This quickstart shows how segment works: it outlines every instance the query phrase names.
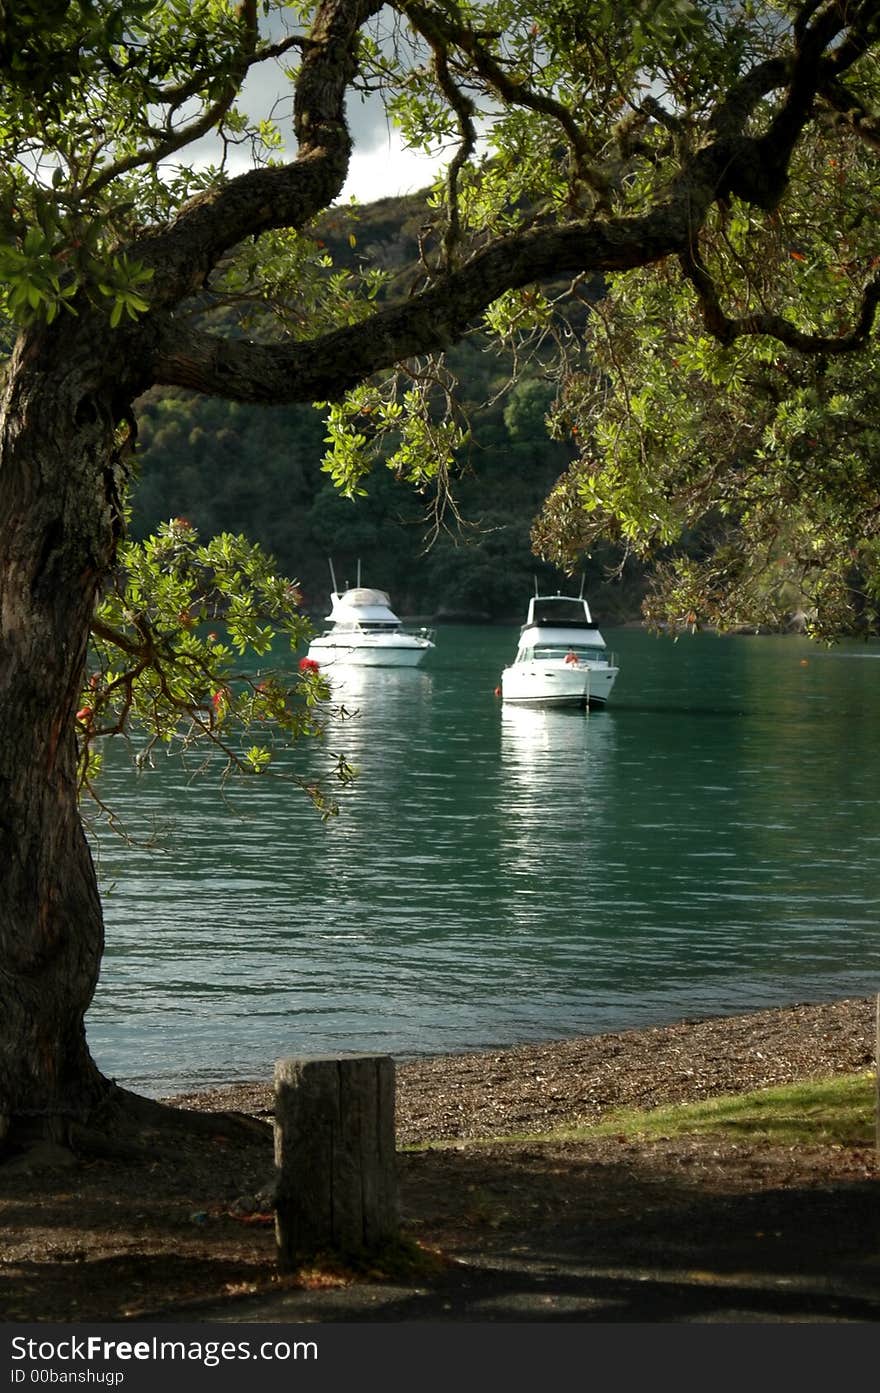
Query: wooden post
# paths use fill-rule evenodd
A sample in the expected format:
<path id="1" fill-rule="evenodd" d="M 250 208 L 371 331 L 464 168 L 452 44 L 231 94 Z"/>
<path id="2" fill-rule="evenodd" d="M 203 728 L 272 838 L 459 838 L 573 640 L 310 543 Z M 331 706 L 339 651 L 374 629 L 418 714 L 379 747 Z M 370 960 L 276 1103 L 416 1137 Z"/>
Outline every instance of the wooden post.
<path id="1" fill-rule="evenodd" d="M 395 1162 L 394 1098 L 395 1094 L 394 1061 L 388 1056 L 286 1058 L 275 1062 L 275 1158 L 277 1170 L 276 1235 L 279 1266 L 288 1271 L 323 1251 L 352 1256 L 378 1249 L 398 1236 L 398 1221 Z"/>

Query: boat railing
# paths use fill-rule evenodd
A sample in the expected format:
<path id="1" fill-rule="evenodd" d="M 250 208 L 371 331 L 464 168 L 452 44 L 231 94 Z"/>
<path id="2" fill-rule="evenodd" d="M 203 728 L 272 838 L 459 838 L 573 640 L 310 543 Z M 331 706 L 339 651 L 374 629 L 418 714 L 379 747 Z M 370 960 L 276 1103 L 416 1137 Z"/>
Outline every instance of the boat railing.
<path id="1" fill-rule="evenodd" d="M 592 648 L 587 651 L 580 650 L 574 645 L 567 651 L 575 653 L 579 663 L 583 665 L 604 666 L 609 665 L 616 666 L 616 658 L 614 654 L 605 649 Z M 548 661 L 561 659 L 565 653 L 565 645 L 547 645 L 535 644 L 532 648 L 520 649 L 521 660 L 530 661 Z"/>

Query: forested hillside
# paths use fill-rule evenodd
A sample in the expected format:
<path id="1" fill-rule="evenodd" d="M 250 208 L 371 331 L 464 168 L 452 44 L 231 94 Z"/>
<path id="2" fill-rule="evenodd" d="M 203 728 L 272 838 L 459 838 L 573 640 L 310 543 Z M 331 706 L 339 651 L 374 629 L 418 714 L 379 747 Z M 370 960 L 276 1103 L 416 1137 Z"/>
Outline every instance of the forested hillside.
<path id="1" fill-rule="evenodd" d="M 222 531 L 243 532 L 266 547 L 286 573 L 300 581 L 309 613 L 326 614 L 329 585 L 328 556 L 334 560 L 338 582 L 355 581 L 359 561 L 363 582 L 387 589 L 400 612 L 442 618 L 519 619 L 536 581 L 557 590 L 572 583 L 532 554 L 529 537 L 532 522 L 551 486 L 573 457 L 570 445 L 549 440 L 544 421 L 552 389 L 532 370 L 510 392 L 493 401 L 510 367 L 478 339 L 470 339 L 449 355 L 471 417 L 472 438 L 460 460 L 460 475 L 453 483 L 460 524 L 450 508 L 437 531 L 430 501 L 383 469 L 367 481 L 367 496 L 351 499 L 340 496 L 322 466 L 325 426 L 320 413 L 308 407 L 250 407 L 184 393 L 153 390 L 140 400 L 138 410 L 140 479 L 133 501 L 133 532 L 141 538 L 171 516 L 185 516 L 205 536 Z M 337 266 L 353 268 L 361 256 L 393 273 L 417 259 L 419 234 L 428 209 L 421 198 L 383 200 L 359 211 L 355 222 L 346 210 L 332 215 L 321 228 Z M 587 588 L 599 617 L 613 621 L 636 616 L 642 591 L 638 575 L 623 585 L 605 580 L 614 552 L 596 552 L 586 564 Z"/>

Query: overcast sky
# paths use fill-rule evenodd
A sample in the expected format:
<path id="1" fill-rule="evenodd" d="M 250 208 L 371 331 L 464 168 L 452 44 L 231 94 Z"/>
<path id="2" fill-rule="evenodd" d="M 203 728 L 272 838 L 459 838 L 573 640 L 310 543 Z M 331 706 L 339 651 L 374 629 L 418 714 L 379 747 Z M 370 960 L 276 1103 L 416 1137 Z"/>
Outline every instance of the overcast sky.
<path id="1" fill-rule="evenodd" d="M 399 133 L 391 127 L 383 110 L 369 114 L 360 110 L 360 103 L 349 101 L 349 116 L 355 141 L 355 149 L 350 166 L 349 177 L 341 196 L 341 201 L 346 201 L 353 196 L 363 203 L 384 197 L 415 192 L 429 185 L 437 172 L 449 158 L 439 153 L 433 157 L 403 148 Z"/>

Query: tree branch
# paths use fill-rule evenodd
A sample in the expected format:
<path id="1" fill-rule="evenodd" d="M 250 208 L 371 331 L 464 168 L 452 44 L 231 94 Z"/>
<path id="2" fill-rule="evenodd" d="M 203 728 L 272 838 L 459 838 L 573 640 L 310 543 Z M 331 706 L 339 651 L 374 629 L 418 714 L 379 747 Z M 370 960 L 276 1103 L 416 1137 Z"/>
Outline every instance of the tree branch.
<path id="1" fill-rule="evenodd" d="M 847 26 L 845 6 L 833 0 L 823 9 L 819 8 L 817 16 L 796 29 L 794 54 L 786 97 L 764 134 L 755 144 L 756 153 L 761 160 L 775 168 L 784 187 L 783 171 L 787 166 L 796 142 L 813 113 L 813 106 L 820 83 L 823 63 L 830 46 Z M 809 4 L 801 17 L 804 21 L 812 8 Z"/>
<path id="2" fill-rule="evenodd" d="M 113 645 L 130 656 L 139 659 L 149 659 L 149 645 L 145 642 L 137 642 L 131 639 L 124 633 L 94 617 L 91 624 L 91 631 L 94 636 Z"/>
<path id="3" fill-rule="evenodd" d="M 348 169 L 352 144 L 345 117 L 345 92 L 357 69 L 357 43 L 360 26 L 381 7 L 381 0 L 322 0 L 308 38 L 294 96 L 294 128 L 300 150 L 288 165 L 252 170 L 196 196 L 181 210 L 171 227 L 151 232 L 132 245 L 131 254 L 156 271 L 149 295 L 153 311 L 168 309 L 201 286 L 222 255 L 245 238 L 278 228 L 299 228 L 331 203 L 342 188 Z"/>
<path id="4" fill-rule="evenodd" d="M 552 118 L 560 125 L 571 147 L 578 178 L 602 198 L 608 194 L 609 180 L 594 160 L 590 144 L 569 108 L 551 96 L 535 91 L 517 77 L 511 77 L 487 49 L 476 32 L 464 24 L 455 22 L 450 14 L 441 15 L 411 0 L 403 0 L 399 7 L 419 33 L 423 35 L 435 52 L 441 47 L 457 46 L 466 54 L 479 74 L 509 106 L 521 106 Z"/>
<path id="5" fill-rule="evenodd" d="M 795 44 L 791 55 L 766 60 L 756 66 L 732 87 L 710 121 L 709 130 L 731 141 L 731 165 L 721 194 L 733 194 L 768 211 L 777 206 L 786 188 L 788 167 L 796 144 L 813 113 L 816 98 L 823 88 L 862 57 L 877 26 L 877 0 L 864 0 L 849 7 L 834 0 L 824 4 L 807 0 L 794 25 Z M 764 96 L 784 85 L 788 89 L 782 102 L 763 134 L 755 138 L 744 134 L 746 122 Z"/>
<path id="6" fill-rule="evenodd" d="M 266 345 L 224 339 L 194 330 L 184 335 L 177 321 L 155 343 L 151 380 L 242 401 L 277 403 L 337 398 L 349 388 L 381 368 L 456 341 L 503 291 L 567 273 L 620 271 L 646 265 L 682 250 L 704 218 L 713 194 L 714 180 L 707 167 L 710 152 L 703 152 L 696 163 L 701 175 L 684 180 L 667 202 L 644 217 L 611 219 L 526 230 L 499 240 L 400 305 L 390 306 L 357 325 L 340 328 L 313 340 L 294 344 Z"/>
<path id="7" fill-rule="evenodd" d="M 460 237 L 460 219 L 458 195 L 458 176 L 471 157 L 476 147 L 476 132 L 473 119 L 476 113 L 476 107 L 470 98 L 457 87 L 450 73 L 447 56 L 444 48 L 438 44 L 432 44 L 435 70 L 438 83 L 458 119 L 461 139 L 446 174 L 448 202 L 448 222 L 444 239 L 444 249 L 447 266 L 451 266 Z"/>
<path id="8" fill-rule="evenodd" d="M 710 334 L 726 345 L 741 337 L 761 335 L 771 337 L 804 354 L 837 356 L 856 351 L 863 347 L 872 330 L 880 298 L 880 272 L 866 285 L 855 324 L 848 333 L 831 337 L 805 333 L 781 315 L 771 312 L 763 312 L 735 319 L 727 317 L 722 308 L 716 286 L 695 247 L 691 246 L 679 254 L 679 262 L 686 277 L 696 291 L 705 326 Z"/>
<path id="9" fill-rule="evenodd" d="M 153 166 L 202 137 L 214 128 L 229 110 L 237 96 L 244 78 L 254 57 L 258 34 L 255 0 L 243 0 L 238 10 L 242 25 L 241 49 L 233 66 L 225 69 L 228 79 L 220 96 L 197 119 L 173 132 L 157 133 L 157 142 L 152 148 L 139 150 L 107 167 L 91 182 L 67 196 L 71 201 L 92 198 L 116 179 L 134 169 L 148 165 Z M 203 71 L 186 87 L 160 99 L 176 108 L 180 103 L 197 92 L 206 75 Z"/>
<path id="10" fill-rule="evenodd" d="M 820 96 L 833 111 L 837 122 L 848 127 L 867 145 L 876 150 L 880 150 L 880 116 L 875 112 L 869 111 L 859 98 L 847 90 L 843 83 L 831 82 L 823 85 L 820 91 Z"/>
<path id="11" fill-rule="evenodd" d="M 279 403 L 337 398 L 357 382 L 402 360 L 453 343 L 504 290 L 565 274 L 616 272 L 677 256 L 699 295 L 709 330 L 726 341 L 743 334 L 769 334 L 808 352 L 844 353 L 864 342 L 876 309 L 870 291 L 853 333 L 832 339 L 802 333 L 785 318 L 768 313 L 732 321 L 724 315 L 712 283 L 692 249 L 710 206 L 733 192 L 762 208 L 774 208 L 784 188 L 793 149 L 808 117 L 817 86 L 827 77 L 828 43 L 839 41 L 847 22 L 835 0 L 806 17 L 792 53 L 757 64 L 728 90 L 708 124 L 706 144 L 689 154 L 664 198 L 648 214 L 530 229 L 496 241 L 459 268 L 447 266 L 434 282 L 403 304 L 382 309 L 362 324 L 337 329 L 305 343 L 270 345 L 225 340 L 170 324 L 158 313 L 147 333 L 145 370 L 158 385 L 174 385 L 242 401 Z M 357 31 L 378 0 L 322 0 L 302 67 L 296 95 L 296 124 L 301 154 L 289 167 L 254 171 L 190 202 L 172 230 L 133 249 L 157 266 L 153 306 L 174 305 L 181 297 L 180 276 L 191 276 L 189 290 L 200 284 L 220 253 L 240 239 L 280 226 L 297 226 L 329 203 L 343 180 L 351 147 L 343 109 L 345 88 L 355 70 Z M 447 44 L 468 45 L 467 54 L 488 80 L 510 82 L 476 37 L 446 14 L 438 17 L 412 0 L 402 0 L 401 11 L 415 17 L 441 54 Z M 749 124 L 767 94 L 788 85 L 779 113 L 759 138 L 748 135 Z M 856 4 L 854 25 L 877 5 Z M 509 100 L 523 100 L 517 84 Z"/>

